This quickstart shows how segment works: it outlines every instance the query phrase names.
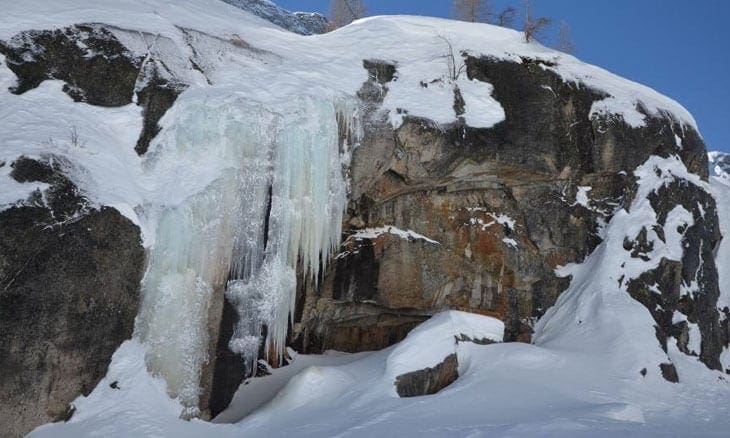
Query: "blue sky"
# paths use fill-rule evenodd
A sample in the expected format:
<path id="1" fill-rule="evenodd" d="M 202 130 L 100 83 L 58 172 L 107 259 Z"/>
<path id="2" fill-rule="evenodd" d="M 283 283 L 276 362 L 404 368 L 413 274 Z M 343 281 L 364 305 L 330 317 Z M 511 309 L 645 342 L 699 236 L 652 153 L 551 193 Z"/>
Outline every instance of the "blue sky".
<path id="1" fill-rule="evenodd" d="M 718 149 L 730 152 L 730 32 L 730 0 L 534 0 L 536 12 L 552 18 L 556 23 L 563 19 L 569 24 L 579 58 L 656 89 L 679 101 L 694 114 L 709 150 Z M 451 0 L 365 0 L 369 15 L 394 14 L 407 14 L 449 17 Z M 329 0 L 273 0 L 286 9 L 327 12 Z M 497 8 L 519 4 L 518 0 L 492 0 Z"/>

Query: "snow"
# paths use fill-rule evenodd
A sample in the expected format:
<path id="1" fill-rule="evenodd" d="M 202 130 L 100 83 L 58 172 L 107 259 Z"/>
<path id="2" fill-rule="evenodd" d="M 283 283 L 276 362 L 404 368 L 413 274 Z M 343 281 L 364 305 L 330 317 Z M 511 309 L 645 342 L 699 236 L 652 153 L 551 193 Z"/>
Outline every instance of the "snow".
<path id="1" fill-rule="evenodd" d="M 458 70 L 461 52 L 520 62 L 524 56 L 550 63 L 546 67 L 570 82 L 580 82 L 611 96 L 594 104 L 593 113 L 608 112 L 622 115 L 631 126 L 643 125 L 645 116 L 636 110 L 640 103 L 651 116 L 670 114 L 681 122 L 697 128 L 690 113 L 674 101 L 646 87 L 616 76 L 602 69 L 585 64 L 573 57 L 535 43 L 525 43 L 521 33 L 505 28 L 474 23 L 465 23 L 426 17 L 392 16 L 369 17 L 327 34 L 304 37 L 285 31 L 266 21 L 227 4 L 212 0 L 182 0 L 172 3 L 155 0 L 98 0 L 92 8 L 84 0 L 66 0 L 51 3 L 41 0 L 28 0 L 23 2 L 8 2 L 0 19 L 0 38 L 7 39 L 21 30 L 60 27 L 80 22 L 98 22 L 157 36 L 157 42 L 168 38 L 180 50 L 191 55 L 182 28 L 190 29 L 231 40 L 235 36 L 252 47 L 263 49 L 273 56 L 272 60 L 277 66 L 277 78 L 273 81 L 253 75 L 238 76 L 237 82 L 256 96 L 262 93 L 286 96 L 306 83 L 328 95 L 334 91 L 353 95 L 367 78 L 365 70 L 359 68 L 363 59 L 395 60 L 398 70 L 397 80 L 390 84 L 384 107 L 391 112 L 391 120 L 398 124 L 397 108 L 442 123 L 454 122 L 452 85 L 458 85 L 466 103 L 465 121 L 478 127 L 492 126 L 505 118 L 501 106 L 491 96 L 491 85 L 468 80 L 464 73 L 453 79 L 448 68 L 449 43 L 453 46 Z M 266 69 L 265 65 L 255 63 L 245 66 L 237 57 L 218 54 L 220 70 L 239 69 Z M 434 86 L 422 87 L 420 83 L 441 80 Z M 369 44 L 358 44 L 365 39 Z"/>
<path id="2" fill-rule="evenodd" d="M 39 158 L 53 156 L 64 157 L 66 163 L 73 163 L 73 167 L 65 169 L 69 176 L 95 204 L 119 207 L 134 221 L 138 221 L 133 210 L 144 202 L 143 179 L 140 169 L 140 161 L 133 148 L 142 126 L 141 109 L 133 104 L 117 108 L 104 108 L 75 102 L 61 90 L 63 85 L 60 81 L 45 81 L 37 88 L 18 96 L 10 96 L 6 87 L 0 88 L 0 98 L 4 102 L 0 107 L 0 118 L 3 122 L 2 142 L 3 147 L 0 151 L 0 161 L 7 164 L 0 169 L 0 180 L 2 196 L 0 203 L 6 205 L 25 198 L 36 188 L 48 188 L 37 183 L 19 184 L 9 177 L 11 163 L 21 155 Z M 0 68 L 0 83 L 7 73 L 7 68 L 3 62 Z M 71 133 L 73 129 L 77 130 L 80 141 L 74 145 Z"/>
<path id="3" fill-rule="evenodd" d="M 239 389 L 239 403 L 247 393 L 255 400 L 256 408 L 248 417 L 234 424 L 206 423 L 196 420 L 183 422 L 175 415 L 181 408 L 160 398 L 157 407 L 138 402 L 164 395 L 163 382 L 144 374 L 143 351 L 125 355 L 131 359 L 125 364 L 129 374 L 140 373 L 143 382 L 134 398 L 120 398 L 124 391 L 108 389 L 109 378 L 119 378 L 119 354 L 115 356 L 114 372 L 89 396 L 89 402 L 106 390 L 119 397 L 107 405 L 87 406 L 67 423 L 55 423 L 38 428 L 29 437 L 44 438 L 154 436 L 196 437 L 203 436 L 233 437 L 248 436 L 287 437 L 349 436 L 354 437 L 389 436 L 455 437 L 460 436 L 552 436 L 573 437 L 596 436 L 720 436 L 730 424 L 730 406 L 724 402 L 730 395 L 730 386 L 696 360 L 681 354 L 671 342 L 668 352 L 684 380 L 676 385 L 661 380 L 658 368 L 647 367 L 647 376 L 642 378 L 639 367 L 618 375 L 606 359 L 618 351 L 622 345 L 597 344 L 590 352 L 517 343 L 498 343 L 489 345 L 461 342 L 454 346 L 453 335 L 466 331 L 477 337 L 484 334 L 499 335 L 501 327 L 492 318 L 468 314 L 462 320 L 458 311 L 435 315 L 401 343 L 382 351 L 355 355 L 294 356 L 293 365 L 297 368 L 275 370 L 274 375 L 251 381 Z M 432 396 L 399 398 L 393 388 L 393 371 L 388 368 L 396 356 L 403 370 L 414 370 L 439 360 L 437 356 L 454 351 L 458 354 L 459 378 L 451 385 Z M 237 418 L 233 408 L 225 413 L 231 421 Z M 274 392 L 267 388 L 267 379 L 274 382 Z M 122 390 L 129 383 L 119 379 Z M 429 351 L 432 343 L 439 353 Z M 404 345 L 412 347 L 407 355 Z"/>
<path id="4" fill-rule="evenodd" d="M 474 340 L 487 340 L 493 342 L 502 342 L 504 332 L 504 323 L 496 318 L 458 311 L 447 311 L 436 315 L 410 332 L 406 339 L 393 348 L 386 359 L 386 369 L 385 373 L 393 382 L 397 376 L 422 369 L 435 367 L 450 355 L 456 353 L 457 347 L 457 340 L 464 336 Z"/>
<path id="5" fill-rule="evenodd" d="M 393 226 L 384 226 L 382 227 L 368 228 L 357 230 L 348 237 L 355 240 L 368 239 L 375 239 L 384 234 L 390 234 L 406 240 L 422 240 L 432 244 L 438 244 L 440 243 L 423 235 L 410 230 L 403 230 Z"/>
<path id="6" fill-rule="evenodd" d="M 309 367 L 315 367 L 338 366 L 348 364 L 364 358 L 371 354 L 370 352 L 351 354 L 342 353 L 331 351 L 326 352 L 322 355 L 301 355 L 289 348 L 286 355 L 289 357 L 287 366 L 274 369 L 269 367 L 268 371 L 270 375 L 249 379 L 239 387 L 229 407 L 213 419 L 213 423 L 232 423 L 240 421 L 246 416 L 270 401 L 285 387 L 291 378 Z"/>
<path id="7" fill-rule="evenodd" d="M 718 248 L 716 256 L 716 264 L 718 268 L 718 282 L 720 290 L 720 295 L 717 305 L 719 309 L 730 307 L 730 268 L 730 237 L 730 196 L 730 181 L 725 177 L 726 173 L 719 176 L 714 176 L 710 178 L 710 184 L 711 192 L 716 202 L 720 231 L 723 237 Z"/>
<path id="8" fill-rule="evenodd" d="M 710 175 L 727 181 L 730 177 L 730 154 L 722 152 L 717 151 L 713 151 L 708 153 L 708 162 Z"/>
<path id="9" fill-rule="evenodd" d="M 590 200 L 588 194 L 593 188 L 589 186 L 578 186 L 577 188 L 578 190 L 576 196 L 576 204 L 577 204 L 590 209 L 590 205 L 589 204 Z"/>
<path id="10" fill-rule="evenodd" d="M 514 248 L 516 248 L 518 245 L 517 241 L 511 238 L 508 238 L 506 237 L 502 239 L 502 242 Z"/>
<path id="11" fill-rule="evenodd" d="M 320 14 L 314 13 L 290 12 L 280 7 L 268 0 L 224 0 L 225 2 L 233 5 L 265 19 L 286 29 L 304 35 L 308 35 L 326 32 L 328 23 L 326 18 Z"/>

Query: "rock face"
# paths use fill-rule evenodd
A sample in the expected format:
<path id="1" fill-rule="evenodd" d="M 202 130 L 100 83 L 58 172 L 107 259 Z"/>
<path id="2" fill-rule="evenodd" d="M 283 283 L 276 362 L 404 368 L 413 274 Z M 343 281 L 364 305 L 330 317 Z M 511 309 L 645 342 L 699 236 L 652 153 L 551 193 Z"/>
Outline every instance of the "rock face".
<path id="1" fill-rule="evenodd" d="M 144 256 L 138 227 L 111 208 L 93 209 L 60 170 L 58 159 L 40 161 L 22 158 L 13 163 L 12 176 L 19 182 L 41 181 L 51 186 L 45 193 L 36 192 L 27 201 L 0 213 L 0 369 L 0 421 L 3 437 L 20 437 L 42 423 L 66 419 L 72 412 L 68 404 L 81 394 L 88 394 L 106 373 L 112 354 L 123 341 L 131 337 L 139 302 L 139 286 L 144 266 Z"/>
<path id="2" fill-rule="evenodd" d="M 494 84 L 493 97 L 503 106 L 507 119 L 490 129 L 475 129 L 460 123 L 439 127 L 426 120 L 410 118 L 397 130 L 391 129 L 378 109 L 398 66 L 380 61 L 365 61 L 370 77 L 359 94 L 366 106 L 366 128 L 362 146 L 354 151 L 352 166 L 352 190 L 342 251 L 334 260 L 320 288 L 303 287 L 291 343 L 307 353 L 328 350 L 358 351 L 383 348 L 403 338 L 409 329 L 438 310 L 455 309 L 495 316 L 506 323 L 505 341 L 530 342 L 533 326 L 571 281 L 554 275 L 555 267 L 583 260 L 601 241 L 600 224 L 608 222 L 615 210 L 630 206 L 635 190 L 634 170 L 652 155 L 679 155 L 690 171 L 707 179 L 707 162 L 703 141 L 691 127 L 681 126 L 670 117 L 648 117 L 644 127 L 632 128 L 619 116 L 590 116 L 592 103 L 607 96 L 580 84 L 565 82 L 542 62 L 526 59 L 521 63 L 466 57 L 467 73 L 470 78 Z M 685 259 L 680 263 L 665 263 L 631 284 L 631 294 L 649 308 L 657 323 L 657 336 L 665 349 L 668 336 L 679 336 L 680 327 L 671 324 L 675 309 L 700 325 L 703 351 L 680 350 L 698 355 L 710 368 L 717 368 L 720 345 L 718 315 L 715 306 L 718 294 L 717 276 L 712 253 L 719 240 L 714 200 L 696 186 L 676 184 L 656 193 L 652 202 L 662 224 L 667 213 L 678 204 L 684 206 L 696 220 L 684 235 Z M 383 233 L 373 238 L 348 237 L 355 230 L 385 226 L 414 231 L 427 238 L 402 238 L 403 233 Z M 625 246 L 636 257 L 641 257 L 640 235 Z M 680 294 L 681 287 L 700 277 L 692 293 Z M 648 293 L 655 281 L 662 285 L 660 294 Z"/>
<path id="3" fill-rule="evenodd" d="M 395 384 L 397 393 L 401 397 L 413 397 L 434 394 L 455 381 L 458 377 L 458 362 L 456 353 L 445 358 L 444 361 L 433 367 L 397 376 Z"/>

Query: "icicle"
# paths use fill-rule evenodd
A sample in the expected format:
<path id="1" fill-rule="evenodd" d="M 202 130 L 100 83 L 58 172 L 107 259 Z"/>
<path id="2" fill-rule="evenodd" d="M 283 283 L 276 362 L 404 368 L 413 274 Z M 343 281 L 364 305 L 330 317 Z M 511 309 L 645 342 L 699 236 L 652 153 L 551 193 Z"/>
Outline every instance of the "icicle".
<path id="1" fill-rule="evenodd" d="M 200 374 L 207 360 L 209 313 L 213 295 L 225 288 L 226 296 L 236 308 L 240 317 L 229 345 L 231 350 L 243 356 L 249 370 L 254 368 L 261 342 L 281 357 L 296 295 L 296 267 L 299 262 L 305 273 L 315 279 L 339 243 L 346 193 L 343 158 L 349 158 L 349 145 L 340 146 L 341 126 L 346 120 L 346 137 L 352 138 L 357 127 L 351 106 L 310 97 L 301 97 L 288 102 L 285 109 L 277 111 L 252 102 L 235 99 L 221 102 L 194 100 L 178 107 L 178 118 L 148 159 L 148 172 L 171 172 L 182 187 L 162 187 L 163 198 L 172 204 L 158 211 L 145 212 L 148 217 L 160 217 L 143 286 L 143 301 L 137 325 L 137 335 L 149 346 L 148 365 L 152 371 L 167 378 L 169 392 L 188 407 L 188 415 L 195 415 L 198 403 Z M 193 181 L 205 180 L 208 184 L 190 196 L 182 196 L 189 178 Z M 267 339 L 262 339 L 262 327 L 266 327 Z"/>

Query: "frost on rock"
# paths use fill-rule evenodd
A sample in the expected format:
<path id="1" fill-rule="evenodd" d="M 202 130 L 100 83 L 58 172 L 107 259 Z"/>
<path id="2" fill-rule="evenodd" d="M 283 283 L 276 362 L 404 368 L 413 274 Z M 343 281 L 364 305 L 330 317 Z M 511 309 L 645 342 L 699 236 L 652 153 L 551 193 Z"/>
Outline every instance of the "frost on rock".
<path id="1" fill-rule="evenodd" d="M 215 101 L 189 99 L 181 104 L 179 115 L 150 154 L 147 171 L 157 174 L 173 173 L 176 162 L 194 163 L 194 168 L 179 174 L 172 187 L 160 187 L 161 197 L 170 204 L 158 210 L 150 206 L 147 217 L 159 217 L 147 272 L 143 282 L 143 302 L 137 326 L 138 335 L 148 347 L 147 361 L 152 371 L 166 378 L 170 395 L 177 397 L 191 415 L 196 415 L 199 395 L 199 377 L 206 362 L 209 342 L 208 320 L 213 294 L 225 288 L 226 296 L 238 311 L 240 317 L 229 347 L 243 356 L 249 368 L 254 366 L 262 341 L 267 349 L 280 355 L 285 341 L 289 316 L 294 306 L 297 264 L 315 280 L 339 242 L 346 192 L 339 142 L 338 105 L 311 97 L 299 97 L 286 103 L 283 110 L 275 111 L 269 106 L 234 98 Z M 209 181 L 201 192 L 189 197 L 181 197 L 189 177 L 195 182 Z M 268 338 L 261 337 L 265 326 Z"/>

